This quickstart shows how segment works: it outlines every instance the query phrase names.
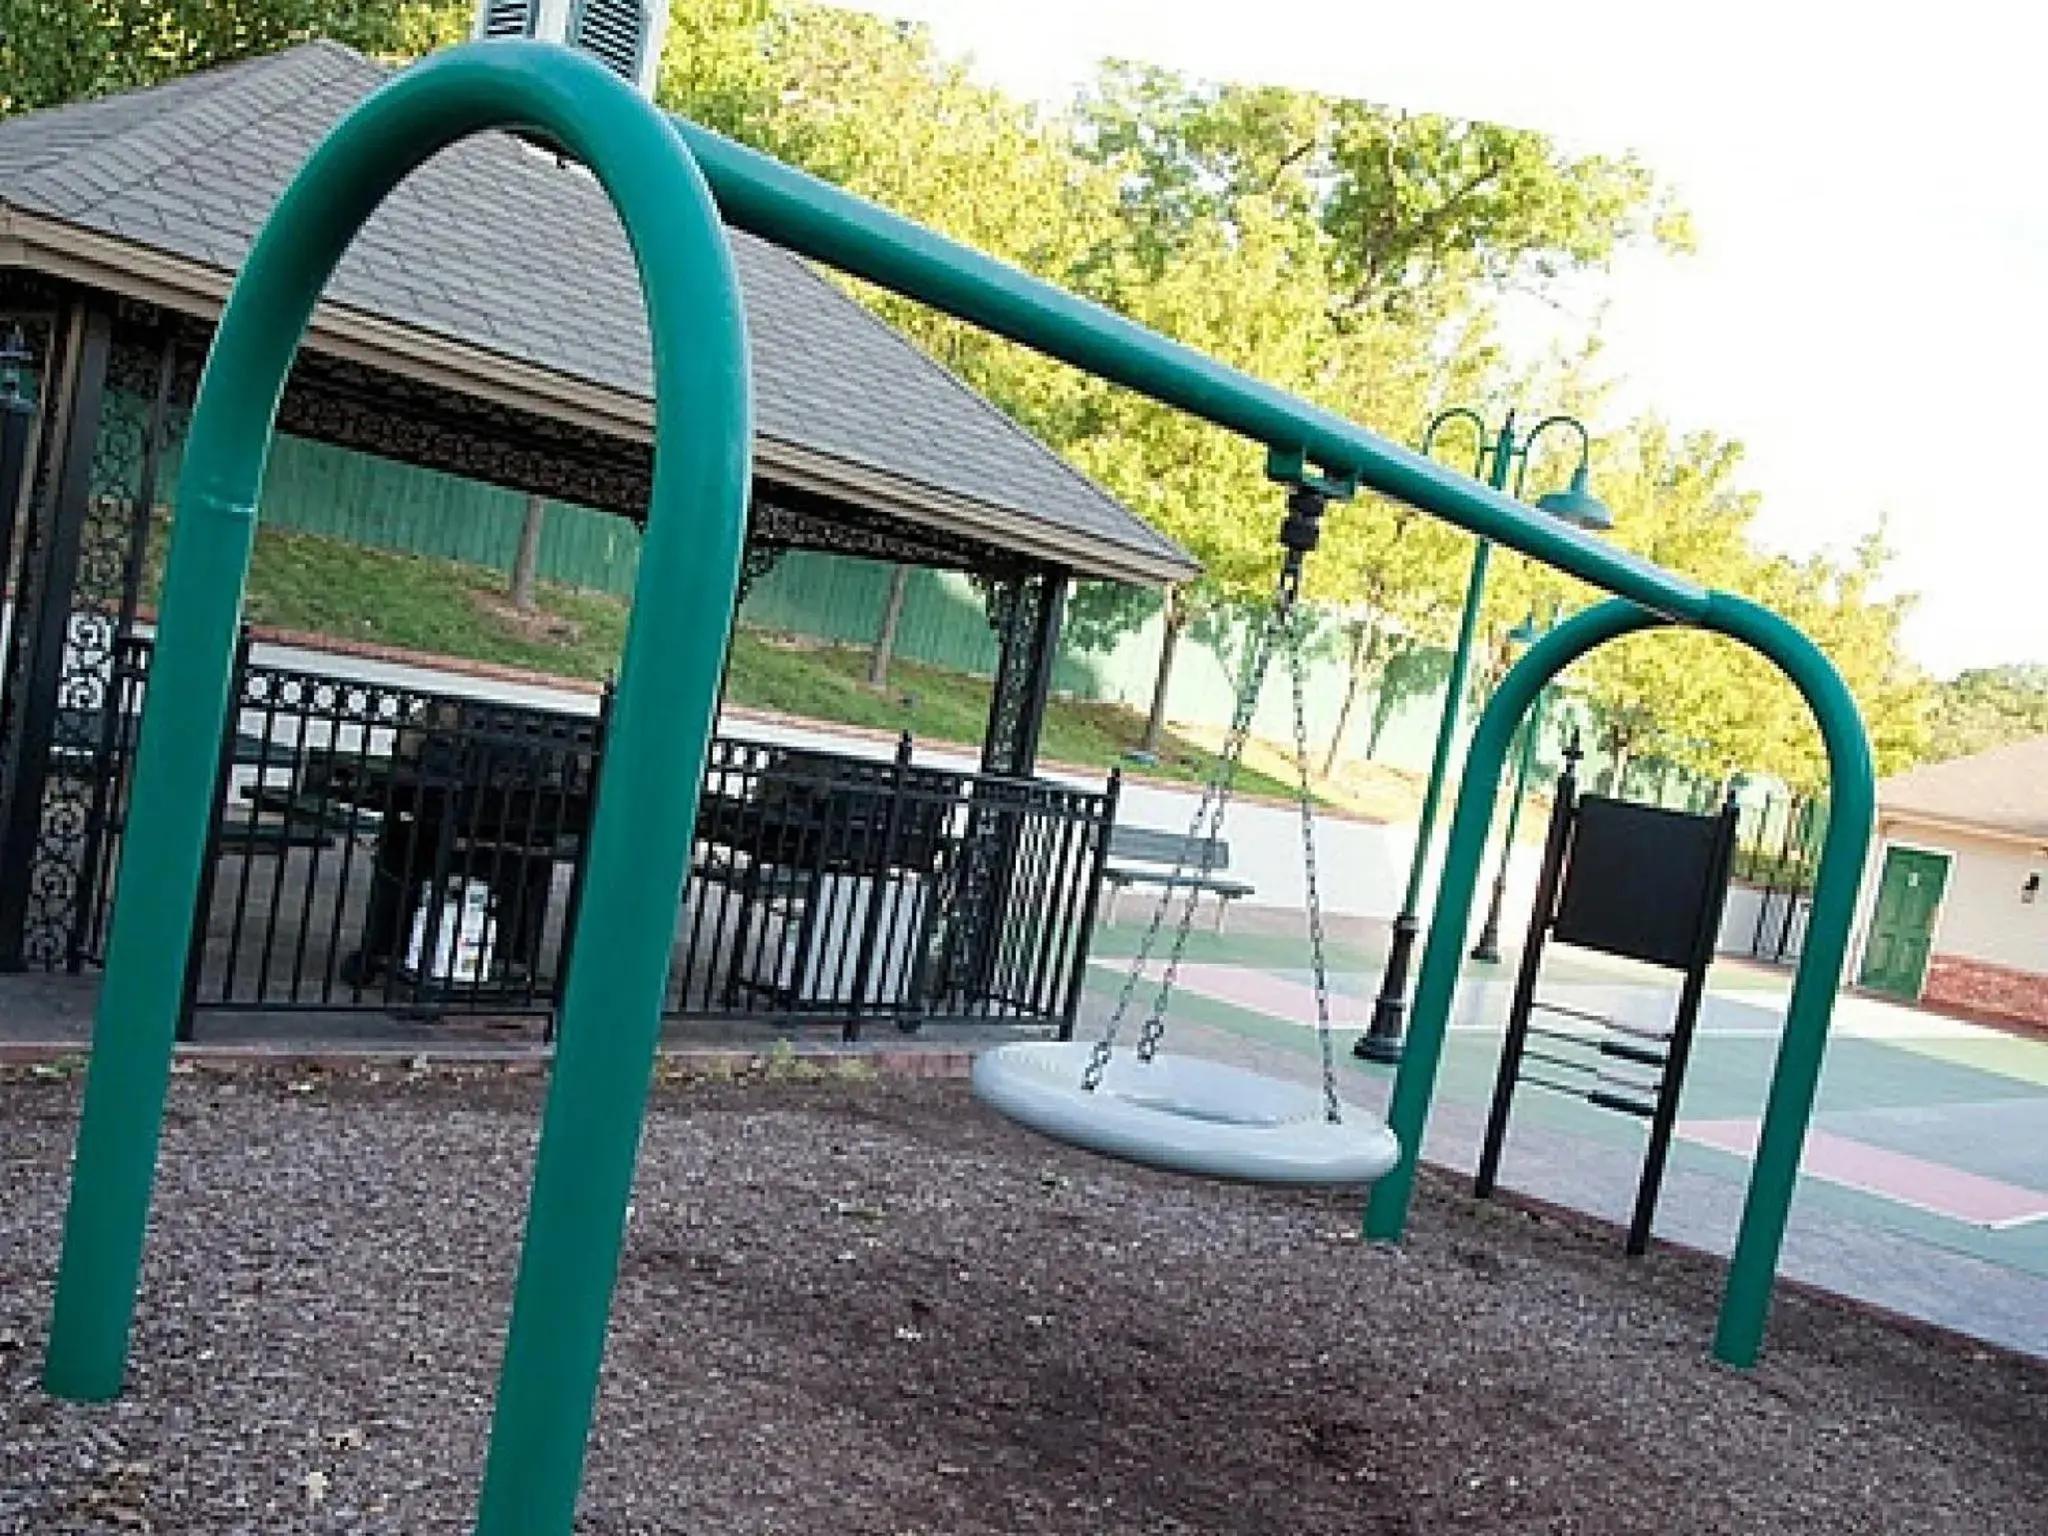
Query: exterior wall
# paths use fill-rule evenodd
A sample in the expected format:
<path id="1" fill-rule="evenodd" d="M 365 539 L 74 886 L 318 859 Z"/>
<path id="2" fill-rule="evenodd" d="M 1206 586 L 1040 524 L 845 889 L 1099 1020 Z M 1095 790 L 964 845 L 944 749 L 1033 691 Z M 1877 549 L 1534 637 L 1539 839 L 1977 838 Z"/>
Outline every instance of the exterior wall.
<path id="1" fill-rule="evenodd" d="M 1934 947 L 1935 954 L 2048 976 L 2048 851 L 1972 840 L 1950 833 L 1942 843 L 1930 832 L 1920 840 L 1950 849 L 1954 855 Z M 2040 874 L 2044 887 L 2031 902 L 2023 900 L 2022 887 L 2031 875 Z"/>
<path id="2" fill-rule="evenodd" d="M 1881 815 L 1864 889 L 1857 969 L 1883 875 L 1887 848 L 1901 846 L 1948 853 L 1952 859 L 1936 922 L 1922 1002 L 1970 1014 L 2048 1024 L 2048 849 L 1976 838 L 1954 831 Z M 2031 903 L 2022 897 L 2023 885 L 2033 874 L 2041 875 L 2042 887 Z"/>

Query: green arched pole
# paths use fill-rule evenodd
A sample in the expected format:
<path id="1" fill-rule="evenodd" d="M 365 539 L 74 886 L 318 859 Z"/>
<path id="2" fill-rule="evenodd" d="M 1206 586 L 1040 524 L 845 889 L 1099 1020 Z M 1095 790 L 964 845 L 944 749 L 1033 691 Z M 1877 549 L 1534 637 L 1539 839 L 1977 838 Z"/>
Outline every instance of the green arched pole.
<path id="1" fill-rule="evenodd" d="M 589 850 L 589 870 L 537 1162 L 478 1523 L 480 1532 L 569 1532 L 577 1495 L 743 537 L 752 435 L 743 313 L 726 238 L 693 156 L 664 117 L 593 60 L 558 48 L 516 43 L 452 49 L 399 76 L 359 106 L 313 155 L 268 221 L 234 288 L 208 361 L 184 459 L 107 962 L 99 1000 L 44 1382 L 58 1396 L 105 1400 L 122 1386 L 186 957 L 265 457 L 284 380 L 317 298 L 355 233 L 399 180 L 446 145 L 490 127 L 538 129 L 590 167 L 610 194 L 638 260 L 652 338 L 657 408 L 652 498 Z"/>
<path id="2" fill-rule="evenodd" d="M 1753 1365 L 1764 1337 L 1774 1278 L 1847 947 L 1874 810 L 1874 782 L 1868 743 L 1854 700 L 1834 667 L 1810 640 L 1772 612 L 1741 598 L 1714 592 L 1697 620 L 1698 626 L 1746 643 L 1772 660 L 1802 693 L 1822 732 L 1830 765 L 1831 809 L 1800 963 L 1794 981 L 1714 1345 L 1716 1358 L 1737 1366 Z M 1403 1148 L 1402 1163 L 1375 1187 L 1366 1215 L 1365 1231 L 1372 1239 L 1397 1240 L 1404 1230 L 1462 958 L 1480 862 L 1507 753 L 1523 717 L 1555 676 L 1581 655 L 1614 639 L 1664 622 L 1659 617 L 1618 599 L 1579 614 L 1544 638 L 1510 671 L 1481 716 L 1467 760 L 1414 1003 L 1407 1045 L 1393 1091 L 1388 1120 Z"/>

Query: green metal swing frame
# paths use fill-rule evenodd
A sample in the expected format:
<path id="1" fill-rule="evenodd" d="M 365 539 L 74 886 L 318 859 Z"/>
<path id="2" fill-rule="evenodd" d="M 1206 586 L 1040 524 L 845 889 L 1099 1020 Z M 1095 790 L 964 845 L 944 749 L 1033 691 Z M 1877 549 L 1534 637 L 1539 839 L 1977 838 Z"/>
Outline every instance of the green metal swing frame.
<path id="1" fill-rule="evenodd" d="M 1390 1118 L 1404 1160 L 1373 1192 L 1366 1233 L 1393 1240 L 1403 1233 L 1490 814 L 1513 732 L 1543 685 L 1578 655 L 1621 635 L 1666 622 L 1725 633 L 1770 657 L 1802 691 L 1822 729 L 1832 770 L 1832 815 L 1714 1348 L 1736 1366 L 1755 1361 L 1851 923 L 1875 798 L 1868 744 L 1850 693 L 1820 650 L 1780 617 L 1619 552 L 1325 411 L 684 120 L 665 117 L 592 59 L 545 43 L 495 42 L 451 48 L 403 72 L 355 109 L 311 156 L 268 220 L 232 292 L 208 360 L 185 454 L 105 976 L 100 991 L 44 1378 L 53 1395 L 92 1400 L 117 1396 L 125 1373 L 190 931 L 264 464 L 284 381 L 316 301 L 350 241 L 398 181 L 443 147 L 476 132 L 509 127 L 549 137 L 591 169 L 611 196 L 638 262 L 654 351 L 656 453 L 649 517 L 589 852 L 588 878 L 544 1118 L 476 1528 L 488 1536 L 571 1530 L 600 1368 L 685 868 L 744 534 L 752 440 L 744 316 L 721 220 L 1244 435 L 1298 475 L 1364 485 L 1615 594 L 1542 640 L 1513 669 L 1480 720 L 1461 789 Z"/>

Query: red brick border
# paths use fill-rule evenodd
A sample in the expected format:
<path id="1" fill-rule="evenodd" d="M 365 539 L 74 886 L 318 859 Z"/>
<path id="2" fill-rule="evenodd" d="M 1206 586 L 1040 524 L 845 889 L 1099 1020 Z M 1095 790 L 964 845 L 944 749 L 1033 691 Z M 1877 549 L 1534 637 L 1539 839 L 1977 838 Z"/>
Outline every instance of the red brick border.
<path id="1" fill-rule="evenodd" d="M 2048 976 L 1956 955 L 1937 953 L 1931 957 L 1921 999 L 1926 1006 L 1977 1018 L 2048 1030 Z"/>

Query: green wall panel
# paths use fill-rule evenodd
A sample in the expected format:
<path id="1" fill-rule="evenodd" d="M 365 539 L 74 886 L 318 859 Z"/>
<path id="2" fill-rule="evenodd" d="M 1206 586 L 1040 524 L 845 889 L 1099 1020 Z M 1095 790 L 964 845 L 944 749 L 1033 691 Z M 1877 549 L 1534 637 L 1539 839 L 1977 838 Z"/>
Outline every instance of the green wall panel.
<path id="1" fill-rule="evenodd" d="M 523 493 L 282 434 L 275 441 L 263 491 L 262 520 L 272 526 L 398 552 L 459 561 L 509 572 L 516 552 L 526 504 Z M 759 628 L 845 645 L 872 645 L 884 615 L 893 568 L 886 564 L 799 550 L 755 583 L 741 616 Z M 909 580 L 898 628 L 897 656 L 914 662 L 983 675 L 993 673 L 998 654 L 978 589 L 960 573 L 916 569 Z M 639 530 L 625 519 L 572 504 L 549 502 L 537 570 L 545 581 L 624 596 L 630 593 L 638 565 Z M 1162 624 L 1156 614 L 1096 652 L 1063 649 L 1053 683 L 1057 691 L 1076 697 L 1120 703 L 1141 710 L 1149 706 Z M 1168 707 L 1172 718 L 1220 727 L 1230 718 L 1240 635 L 1183 638 L 1177 657 Z M 1391 711 L 1378 742 L 1378 760 L 1418 772 L 1426 768 L 1441 705 L 1441 694 L 1435 688 L 1405 699 Z M 1327 654 L 1312 657 L 1305 691 L 1310 737 L 1319 764 L 1342 697 L 1343 668 Z M 1275 664 L 1254 726 L 1259 734 L 1282 741 L 1291 733 L 1291 700 L 1284 666 Z M 1370 729 L 1372 699 L 1361 699 L 1349 729 L 1347 755 L 1362 755 Z M 175 444 L 162 483 L 175 484 Z"/>

